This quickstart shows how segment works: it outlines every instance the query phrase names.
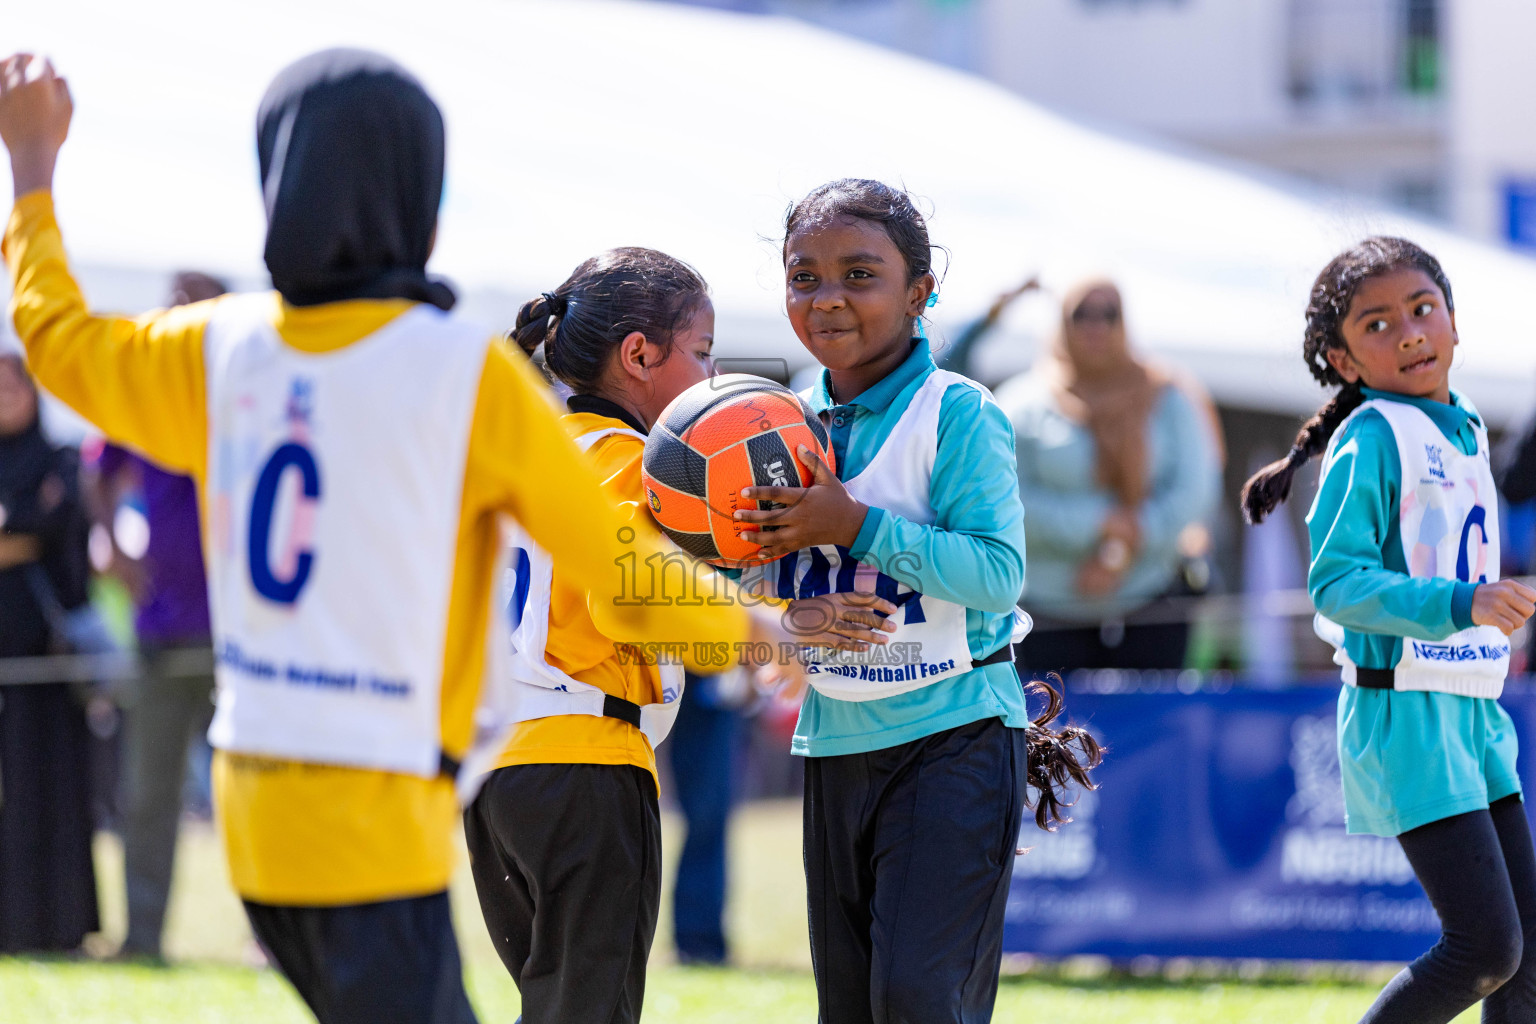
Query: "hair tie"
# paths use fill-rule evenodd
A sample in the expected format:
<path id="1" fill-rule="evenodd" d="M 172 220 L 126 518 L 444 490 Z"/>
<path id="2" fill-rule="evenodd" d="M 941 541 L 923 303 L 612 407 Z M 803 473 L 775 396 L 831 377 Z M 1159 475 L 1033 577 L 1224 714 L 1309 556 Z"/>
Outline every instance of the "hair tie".
<path id="1" fill-rule="evenodd" d="M 1302 445 L 1293 445 L 1290 450 L 1287 457 L 1288 462 L 1294 466 L 1302 464 L 1309 460 L 1311 456 L 1310 451 Z"/>
<path id="2" fill-rule="evenodd" d="M 556 318 L 563 318 L 568 310 L 569 301 L 567 297 L 562 296 L 549 292 L 540 293 L 546 304 L 547 313 Z"/>

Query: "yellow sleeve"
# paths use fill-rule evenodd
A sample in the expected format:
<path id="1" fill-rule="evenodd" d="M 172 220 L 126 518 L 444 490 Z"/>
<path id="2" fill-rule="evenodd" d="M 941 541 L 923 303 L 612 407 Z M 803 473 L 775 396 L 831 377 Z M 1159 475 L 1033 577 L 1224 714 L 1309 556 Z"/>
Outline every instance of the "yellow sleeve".
<path id="1" fill-rule="evenodd" d="M 610 639 L 632 643 L 742 642 L 748 638 L 749 620 L 732 587 L 730 603 L 674 604 L 678 572 L 656 574 L 654 587 L 645 560 L 655 555 L 674 561 L 681 557 L 664 540 L 635 503 L 627 512 L 614 504 L 612 493 L 604 494 L 597 470 L 565 434 L 532 365 L 504 344 L 495 343 L 488 354 L 472 424 L 466 467 L 466 514 L 504 512 L 513 516 L 564 571 L 587 586 L 589 610 L 595 626 Z M 622 568 L 632 556 L 641 571 L 626 574 Z"/>
<path id="2" fill-rule="evenodd" d="M 588 449 L 587 454 L 595 466 L 604 491 L 628 522 L 633 522 L 638 515 L 644 492 L 641 475 L 644 447 L 639 439 L 629 435 L 615 434 L 601 440 Z"/>
<path id="3" fill-rule="evenodd" d="M 616 435 L 597 443 L 588 452 L 598 469 L 604 488 L 627 524 L 639 530 L 654 530 L 653 520 L 646 509 L 641 475 L 644 447 L 636 438 Z M 720 661 L 701 656 L 706 654 L 695 643 L 733 643 L 746 638 L 737 624 L 701 618 L 699 622 L 683 628 L 673 627 L 678 638 L 689 641 L 682 651 L 682 663 L 686 669 L 702 676 L 721 671 Z M 662 541 L 662 546 L 672 554 L 674 563 L 687 566 L 693 575 L 689 585 L 691 595 L 735 594 L 738 588 L 727 578 L 716 574 L 708 565 L 685 554 L 673 551 Z M 665 592 L 679 597 L 684 596 L 681 571 L 668 568 L 668 579 L 660 582 Z M 647 574 L 642 553 L 637 558 L 640 573 Z M 593 596 L 589 592 L 589 608 Z"/>
<path id="4" fill-rule="evenodd" d="M 0 244 L 13 289 L 9 315 L 27 351 L 29 367 L 40 385 L 99 428 L 107 437 L 136 449 L 170 469 L 202 477 L 206 466 L 207 426 L 202 340 L 212 305 L 211 301 L 130 318 L 92 315 L 69 268 L 50 193 L 41 189 L 18 198 Z"/>

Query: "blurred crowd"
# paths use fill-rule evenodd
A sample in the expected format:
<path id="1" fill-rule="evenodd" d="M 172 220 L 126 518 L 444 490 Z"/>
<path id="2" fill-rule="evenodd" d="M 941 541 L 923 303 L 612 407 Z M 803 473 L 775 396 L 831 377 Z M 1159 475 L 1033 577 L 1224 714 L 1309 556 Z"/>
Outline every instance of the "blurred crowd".
<path id="1" fill-rule="evenodd" d="M 119 956 L 159 960 L 179 822 L 186 804 L 207 812 L 206 732 L 212 712 L 213 687 L 210 624 L 194 484 L 112 444 L 88 443 L 83 451 L 51 444 L 42 431 L 39 397 L 19 355 L 0 356 L 0 658 L 31 659 L 65 656 L 65 661 L 12 661 L 0 693 L 0 952 L 75 950 L 99 922 L 91 843 L 97 826 L 118 830 L 124 847 L 128 930 Z M 127 594 L 133 605 L 132 637 L 115 637 L 91 599 L 92 570 Z M 183 272 L 173 279 L 169 305 L 215 298 L 227 290 L 223 282 L 206 274 Z M 119 645 L 136 647 L 133 672 L 111 672 Z"/>

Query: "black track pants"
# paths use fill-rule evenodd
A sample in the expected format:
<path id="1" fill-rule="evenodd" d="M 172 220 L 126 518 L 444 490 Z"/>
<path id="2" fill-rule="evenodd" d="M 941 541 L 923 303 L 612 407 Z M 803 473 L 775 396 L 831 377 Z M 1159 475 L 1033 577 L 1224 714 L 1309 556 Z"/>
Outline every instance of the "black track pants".
<path id="1" fill-rule="evenodd" d="M 1006 728 L 994 717 L 879 751 L 806 760 L 804 844 L 812 954 L 822 1024 L 978 1024 L 990 1020 L 997 992 L 1005 910 L 1025 796 L 1026 752 L 1023 730 Z"/>
<path id="2" fill-rule="evenodd" d="M 1443 1024 L 1482 999 L 1485 1024 L 1529 1024 L 1536 1021 L 1536 863 L 1531 834 L 1520 797 L 1510 795 L 1486 809 L 1431 822 L 1397 837 L 1442 922 L 1442 940 L 1401 972 L 1386 987 L 1362 1020 L 1363 1024 Z"/>
<path id="3" fill-rule="evenodd" d="M 466 840 L 483 915 L 493 943 L 522 995 L 522 1024 L 629 1024 L 640 1018 L 648 957 L 657 924 L 661 881 L 659 809 L 655 781 L 649 772 L 631 765 L 535 764 L 500 768 L 491 775 L 465 815 Z"/>

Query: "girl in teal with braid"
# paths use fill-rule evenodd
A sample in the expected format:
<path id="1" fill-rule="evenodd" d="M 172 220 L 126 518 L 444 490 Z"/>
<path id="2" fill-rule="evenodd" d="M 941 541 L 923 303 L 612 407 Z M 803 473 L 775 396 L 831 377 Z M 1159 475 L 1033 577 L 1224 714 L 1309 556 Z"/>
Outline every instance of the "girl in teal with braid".
<path id="1" fill-rule="evenodd" d="M 1393 979 L 1361 1020 L 1373 1024 L 1428 1024 L 1449 1021 L 1481 999 L 1483 1022 L 1536 1021 L 1536 860 L 1516 769 L 1517 741 L 1511 719 L 1497 702 L 1509 668 L 1509 636 L 1536 611 L 1536 592 L 1514 580 L 1499 580 L 1498 514 L 1485 426 L 1470 401 L 1450 388 L 1448 379 L 1457 336 L 1450 284 L 1435 257 L 1405 239 L 1369 238 L 1331 261 L 1312 286 L 1303 354 L 1312 376 L 1340 391 L 1302 430 L 1288 456 L 1255 474 L 1243 491 L 1244 515 L 1256 524 L 1287 497 L 1294 473 L 1314 456 L 1324 455 L 1318 493 L 1308 517 L 1312 554 L 1309 581 L 1320 635 L 1335 645 L 1344 683 L 1338 707 L 1338 744 L 1349 832 L 1396 837 L 1443 924 L 1442 940 Z"/>

